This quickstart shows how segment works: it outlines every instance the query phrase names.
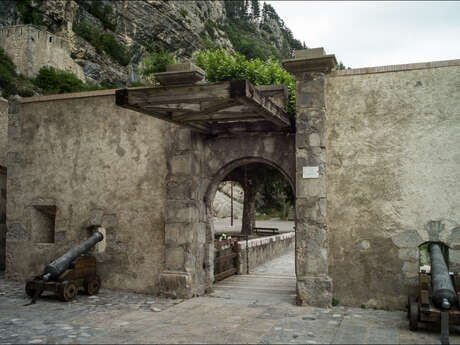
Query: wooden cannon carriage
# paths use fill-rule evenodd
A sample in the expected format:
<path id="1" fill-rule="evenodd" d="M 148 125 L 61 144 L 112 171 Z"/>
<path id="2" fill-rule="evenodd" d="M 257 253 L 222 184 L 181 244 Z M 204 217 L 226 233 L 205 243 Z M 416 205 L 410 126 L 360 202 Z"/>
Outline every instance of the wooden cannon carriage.
<path id="1" fill-rule="evenodd" d="M 411 331 L 415 331 L 419 328 L 419 323 L 433 323 L 440 324 L 441 328 L 441 344 L 449 344 L 449 325 L 460 325 L 460 310 L 459 303 L 460 273 L 456 272 L 449 272 L 447 266 L 445 258 L 439 243 L 432 243 L 429 248 L 431 259 L 431 271 L 422 270 L 419 273 L 419 292 L 418 296 L 409 296 L 408 301 L 408 309 L 409 327 Z"/>
<path id="2" fill-rule="evenodd" d="M 26 294 L 32 298 L 32 304 L 45 291 L 49 291 L 53 292 L 63 301 L 70 301 L 76 297 L 80 288 L 84 288 L 85 292 L 90 295 L 97 294 L 101 285 L 101 281 L 99 277 L 96 273 L 96 260 L 94 256 L 88 255 L 82 255 L 95 245 L 95 244 L 103 239 L 103 235 L 99 232 L 95 232 L 91 237 L 81 244 L 73 248 L 51 263 L 46 266 L 44 274 L 32 278 L 27 280 L 25 288 Z"/>

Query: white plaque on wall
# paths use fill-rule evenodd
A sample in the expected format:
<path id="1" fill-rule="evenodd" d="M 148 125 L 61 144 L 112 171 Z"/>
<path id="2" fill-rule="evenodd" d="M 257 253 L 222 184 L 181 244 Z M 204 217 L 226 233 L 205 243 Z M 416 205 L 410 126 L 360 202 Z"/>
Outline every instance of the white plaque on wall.
<path id="1" fill-rule="evenodd" d="M 311 167 L 303 167 L 303 178 L 307 179 L 308 178 L 319 178 L 319 168 L 318 166 L 315 166 Z"/>

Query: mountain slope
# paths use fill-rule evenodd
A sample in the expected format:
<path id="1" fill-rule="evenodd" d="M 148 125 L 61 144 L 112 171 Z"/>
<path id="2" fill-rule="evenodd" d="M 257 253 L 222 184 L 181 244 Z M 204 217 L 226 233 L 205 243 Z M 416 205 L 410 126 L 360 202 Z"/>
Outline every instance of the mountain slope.
<path id="1" fill-rule="evenodd" d="M 248 0 L 220 1 L 119 0 L 115 1 L 99 0 L 1 0 L 0 5 L 0 23 L 4 25 L 27 23 L 38 25 L 51 32 L 66 37 L 71 41 L 72 57 L 83 69 L 87 81 L 119 86 L 139 81 L 139 65 L 143 57 L 152 52 L 166 51 L 171 53 L 180 61 L 189 59 L 195 51 L 211 48 L 222 48 L 240 52 L 251 58 L 257 57 L 266 58 L 272 55 L 279 59 L 289 57 L 294 49 L 302 48 L 302 44 L 293 38 L 292 34 L 270 5 Z"/>

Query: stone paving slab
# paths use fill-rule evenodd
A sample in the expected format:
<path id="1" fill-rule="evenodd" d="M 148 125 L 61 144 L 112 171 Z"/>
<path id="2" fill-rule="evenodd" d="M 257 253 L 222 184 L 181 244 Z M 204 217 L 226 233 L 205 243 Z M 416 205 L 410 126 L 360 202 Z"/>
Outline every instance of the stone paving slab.
<path id="1" fill-rule="evenodd" d="M 329 309 L 295 306 L 295 277 L 270 276 L 263 274 L 255 274 L 251 276 L 232 276 L 233 282 L 224 280 L 215 285 L 214 292 L 206 296 L 184 301 L 139 294 L 102 289 L 99 295 L 93 297 L 79 295 L 75 302 L 65 303 L 50 297 L 39 299 L 35 305 L 23 306 L 28 300 L 23 292 L 24 284 L 0 278 L 0 344 L 29 344 L 52 343 L 86 344 L 171 343 L 177 344 L 212 343 L 305 344 L 348 344 L 352 343 L 391 344 L 395 343 L 410 344 L 439 344 L 439 330 L 435 328 L 410 333 L 405 312 L 364 309 L 339 306 Z M 451 328 L 451 344 L 460 343 L 460 333 L 457 328 Z M 258 287 L 269 287 L 270 279 L 279 291 L 251 289 L 251 285 Z"/>

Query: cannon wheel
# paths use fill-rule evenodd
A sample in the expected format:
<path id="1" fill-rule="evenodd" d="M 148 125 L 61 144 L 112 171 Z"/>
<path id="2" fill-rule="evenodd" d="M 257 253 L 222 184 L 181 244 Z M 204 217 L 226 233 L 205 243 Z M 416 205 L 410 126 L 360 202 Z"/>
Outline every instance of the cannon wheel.
<path id="1" fill-rule="evenodd" d="M 59 292 L 59 296 L 62 301 L 70 301 L 76 297 L 78 292 L 78 288 L 75 283 L 71 282 L 65 282 L 67 283 L 63 283 L 61 287 Z"/>
<path id="2" fill-rule="evenodd" d="M 94 295 L 98 293 L 101 286 L 101 281 L 99 276 L 95 275 L 96 276 L 92 276 L 85 280 L 84 285 L 85 292 L 89 295 Z"/>
<path id="3" fill-rule="evenodd" d="M 33 283 L 29 282 L 27 282 L 25 287 L 25 291 L 28 296 L 32 298 L 37 297 L 38 297 L 43 293 L 43 289 L 39 289 L 39 290 L 37 293 L 35 287 L 33 287 Z"/>
<path id="4" fill-rule="evenodd" d="M 418 328 L 419 312 L 419 308 L 418 304 L 416 300 L 413 296 L 409 296 L 408 303 L 408 311 L 409 325 L 409 329 L 412 331 L 416 331 Z"/>

